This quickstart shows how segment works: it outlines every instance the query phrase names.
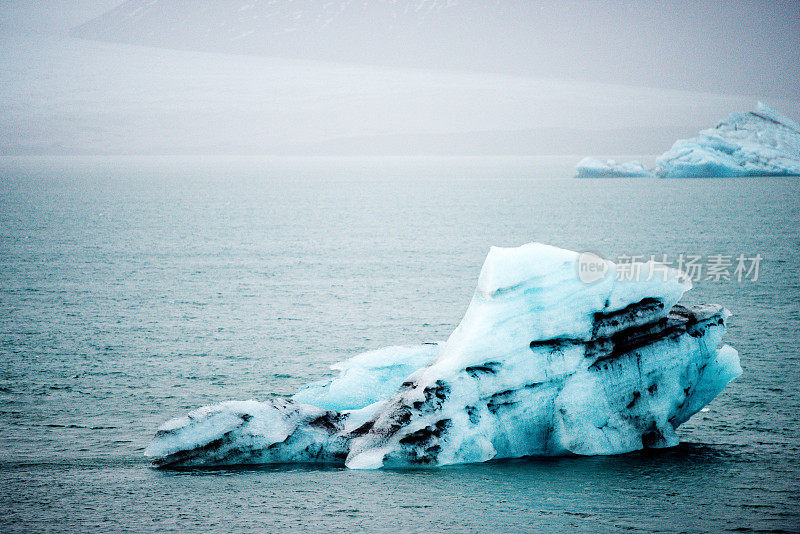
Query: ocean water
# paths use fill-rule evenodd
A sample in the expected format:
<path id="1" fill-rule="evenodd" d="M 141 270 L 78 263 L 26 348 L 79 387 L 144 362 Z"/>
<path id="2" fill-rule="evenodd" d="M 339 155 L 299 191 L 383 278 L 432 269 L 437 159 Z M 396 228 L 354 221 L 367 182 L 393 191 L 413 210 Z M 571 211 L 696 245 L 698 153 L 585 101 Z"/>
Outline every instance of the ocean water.
<path id="1" fill-rule="evenodd" d="M 220 532 L 349 530 L 426 532 L 697 531 L 796 531 L 800 529 L 800 305 L 800 187 L 795 179 L 574 180 L 569 177 L 575 158 L 333 159 L 103 157 L 99 158 L 7 158 L 0 160 L 0 488 L 0 531 Z M 518 245 L 533 240 L 613 258 L 628 255 L 761 256 L 758 279 L 701 279 L 685 300 L 723 304 L 733 312 L 726 341 L 740 351 L 744 374 L 678 431 L 683 444 L 673 449 L 607 457 L 529 459 L 436 469 L 365 472 L 326 467 L 275 466 L 250 469 L 161 471 L 151 468 L 141 454 L 158 425 L 205 403 L 291 394 L 304 383 L 330 376 L 328 365 L 370 348 L 445 340 L 468 305 L 489 245 Z"/>

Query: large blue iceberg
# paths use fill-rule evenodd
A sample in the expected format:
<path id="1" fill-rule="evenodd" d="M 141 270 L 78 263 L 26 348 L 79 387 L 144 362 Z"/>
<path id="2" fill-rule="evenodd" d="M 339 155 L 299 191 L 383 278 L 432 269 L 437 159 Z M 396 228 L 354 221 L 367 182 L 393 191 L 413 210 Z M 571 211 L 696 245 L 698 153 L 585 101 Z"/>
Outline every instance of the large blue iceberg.
<path id="1" fill-rule="evenodd" d="M 740 114 L 734 114 L 714 128 L 703 130 L 697 137 L 675 142 L 671 149 L 658 158 L 656 173 L 661 178 L 766 176 L 779 176 L 800 175 L 800 125 L 759 102 L 756 111 Z"/>
<path id="2" fill-rule="evenodd" d="M 481 270 L 475 295 L 460 324 L 445 343 L 387 348 L 362 354 L 334 367 L 340 374 L 330 381 L 308 385 L 290 399 L 232 401 L 199 409 L 161 426 L 144 454 L 158 467 L 179 467 L 302 462 L 329 463 L 360 469 L 411 466 L 432 466 L 528 456 L 617 454 L 645 448 L 669 447 L 679 443 L 674 430 L 713 399 L 741 370 L 737 351 L 721 343 L 729 312 L 716 304 L 686 308 L 676 303 L 692 285 L 682 273 L 652 262 L 621 266 L 601 260 L 599 275 L 588 278 L 579 270 L 586 255 L 535 243 L 516 248 L 492 248 Z"/>

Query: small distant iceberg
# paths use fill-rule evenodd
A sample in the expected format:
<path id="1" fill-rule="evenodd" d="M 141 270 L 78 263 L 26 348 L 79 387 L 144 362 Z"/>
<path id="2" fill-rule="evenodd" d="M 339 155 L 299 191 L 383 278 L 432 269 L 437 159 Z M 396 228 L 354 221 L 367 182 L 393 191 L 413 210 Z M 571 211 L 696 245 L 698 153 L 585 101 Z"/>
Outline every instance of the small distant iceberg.
<path id="1" fill-rule="evenodd" d="M 588 253 L 583 254 L 532 242 L 519 248 L 491 248 L 479 276 L 476 292 L 460 324 L 445 343 L 386 348 L 358 355 L 333 367 L 340 374 L 327 382 L 310 383 L 292 398 L 224 402 L 199 409 L 161 425 L 144 454 L 157 466 L 166 468 L 283 463 L 325 463 L 357 469 L 434 466 L 530 456 L 605 455 L 678 445 L 676 430 L 742 372 L 737 351 L 722 342 L 729 312 L 716 304 L 683 307 L 677 302 L 692 285 L 684 273 L 653 262 L 618 265 Z M 631 278 L 619 275 L 625 272 L 638 274 Z"/>
<path id="2" fill-rule="evenodd" d="M 604 161 L 591 157 L 586 157 L 576 164 L 576 178 L 606 178 L 629 177 L 653 177 L 652 172 L 643 164 L 637 160 L 619 163 L 612 159 Z"/>
<path id="3" fill-rule="evenodd" d="M 677 141 L 672 148 L 657 159 L 656 176 L 663 178 L 770 176 L 789 176 L 800 175 L 800 125 L 759 102 L 755 111 L 742 114 L 733 114 L 714 128 L 703 130 L 697 137 Z"/>

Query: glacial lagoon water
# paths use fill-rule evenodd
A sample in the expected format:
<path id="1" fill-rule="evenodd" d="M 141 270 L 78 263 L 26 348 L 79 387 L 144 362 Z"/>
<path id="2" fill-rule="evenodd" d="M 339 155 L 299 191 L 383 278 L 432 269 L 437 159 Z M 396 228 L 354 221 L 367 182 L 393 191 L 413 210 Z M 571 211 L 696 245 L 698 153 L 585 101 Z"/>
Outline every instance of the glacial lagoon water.
<path id="1" fill-rule="evenodd" d="M 102 158 L 6 158 L 0 161 L 0 492 L 2 532 L 125 531 L 223 532 L 348 530 L 428 532 L 695 531 L 797 531 L 800 527 L 800 305 L 800 187 L 795 179 L 571 180 L 573 158 L 292 159 L 250 158 L 106 157 Z M 329 365 L 368 349 L 446 339 L 468 304 L 489 245 L 517 245 L 534 240 L 614 258 L 633 255 L 699 256 L 706 267 L 713 255 L 761 257 L 757 279 L 702 275 L 686 301 L 722 303 L 733 312 L 726 341 L 740 351 L 744 373 L 704 410 L 678 430 L 683 444 L 673 449 L 616 456 L 520 460 L 433 469 L 362 472 L 328 467 L 278 466 L 250 469 L 163 471 L 151 469 L 141 454 L 159 424 L 204 404 L 290 394 L 307 382 L 330 376 Z"/>

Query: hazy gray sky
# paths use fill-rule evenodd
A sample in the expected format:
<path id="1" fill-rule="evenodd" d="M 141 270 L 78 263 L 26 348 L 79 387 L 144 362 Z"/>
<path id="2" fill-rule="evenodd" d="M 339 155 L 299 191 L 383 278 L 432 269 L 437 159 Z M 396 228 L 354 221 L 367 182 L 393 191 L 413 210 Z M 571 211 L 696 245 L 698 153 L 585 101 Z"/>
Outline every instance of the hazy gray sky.
<path id="1" fill-rule="evenodd" d="M 1 0 L 0 5 L 1 20 L 4 32 L 54 32 L 63 31 L 101 14 L 117 5 L 123 3 L 119 0 L 53 0 L 49 1 L 37 0 Z"/>
<path id="2" fill-rule="evenodd" d="M 469 24 L 483 24 L 473 32 L 463 32 L 460 16 L 443 17 L 431 26 L 438 35 L 422 35 L 423 47 L 434 50 L 438 41 L 458 41 L 464 33 L 476 34 L 451 47 L 471 47 L 448 57 L 453 66 L 526 75 L 627 83 L 694 90 L 800 98 L 800 0 L 768 1 L 667 0 L 660 2 L 632 0 L 579 0 L 507 2 L 441 0 L 440 10 L 462 10 Z M 295 29 L 310 36 L 321 32 L 314 22 L 328 17 L 322 11 L 338 10 L 351 26 L 349 33 L 336 30 L 334 43 L 309 39 L 299 46 L 309 57 L 325 59 L 325 48 L 343 50 L 333 59 L 358 60 L 359 49 L 374 48 L 372 56 L 387 58 L 399 55 L 396 42 L 371 39 L 367 48 L 357 37 L 369 31 L 377 16 L 397 7 L 387 0 L 368 2 L 318 2 L 311 0 L 287 0 L 277 3 L 254 0 L 159 0 L 130 2 L 139 22 L 116 31 L 109 39 L 180 48 L 197 48 L 199 42 L 227 52 L 230 46 L 216 37 L 224 29 L 231 32 L 231 40 L 258 54 L 276 33 L 282 33 L 287 20 L 297 18 L 302 22 Z M 63 32 L 122 3 L 117 0 L 2 1 L 2 25 L 6 33 Z M 125 13 L 115 21 L 131 22 Z M 472 58 L 459 64 L 459 57 Z"/>

